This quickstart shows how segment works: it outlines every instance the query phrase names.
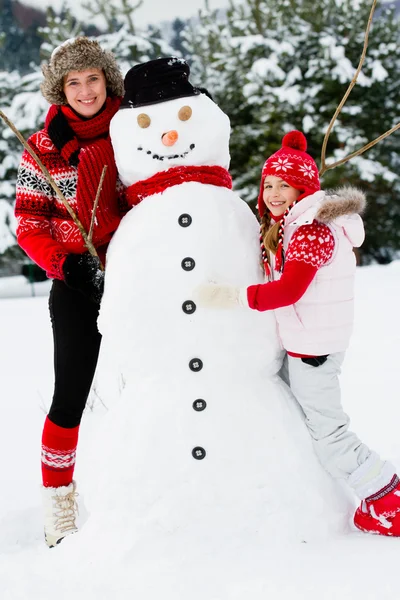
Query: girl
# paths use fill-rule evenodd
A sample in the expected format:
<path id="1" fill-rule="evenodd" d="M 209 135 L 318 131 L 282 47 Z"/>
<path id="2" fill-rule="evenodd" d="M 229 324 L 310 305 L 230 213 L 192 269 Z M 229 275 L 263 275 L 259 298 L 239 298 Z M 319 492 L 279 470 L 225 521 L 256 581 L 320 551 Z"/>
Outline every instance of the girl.
<path id="1" fill-rule="evenodd" d="M 400 481 L 392 465 L 384 461 L 364 444 L 349 429 L 349 419 L 342 409 L 338 376 L 353 326 L 353 292 L 356 263 L 353 247 L 359 247 L 364 239 L 364 229 L 360 214 L 366 205 L 363 193 L 347 187 L 330 196 L 321 191 L 317 165 L 306 152 L 308 142 L 300 131 L 293 131 L 284 136 L 281 148 L 265 162 L 262 172 L 258 208 L 261 219 L 261 235 L 262 255 L 268 282 L 243 288 L 221 285 L 203 285 L 196 291 L 199 305 L 222 308 L 244 306 L 258 311 L 274 310 L 277 319 L 279 335 L 286 353 L 281 373 L 303 410 L 307 426 L 320 462 L 333 477 L 345 479 L 362 501 L 354 516 L 354 523 L 360 530 L 391 536 L 400 536 Z"/>
<path id="2" fill-rule="evenodd" d="M 62 203 L 58 200 L 37 164 L 25 149 L 18 172 L 15 212 L 18 220 L 17 239 L 23 250 L 54 280 L 50 294 L 49 307 L 53 330 L 55 381 L 53 400 L 44 425 L 42 440 L 42 471 L 46 542 L 51 548 L 67 535 L 76 532 L 76 489 L 73 476 L 80 423 L 96 367 L 101 338 L 96 326 L 102 290 L 103 272 L 99 270 L 99 261 L 87 253 L 81 234 Z M 109 136 L 110 120 L 118 109 L 124 92 L 123 78 L 112 54 L 103 50 L 96 41 L 82 37 L 66 42 L 54 51 L 49 63 L 43 67 L 44 79 L 41 89 L 50 106 L 43 129 L 30 137 L 29 142 L 61 189 L 88 233 L 92 209 L 103 166 L 108 165 L 96 215 L 92 241 L 103 263 L 107 246 L 120 221 L 122 209 L 113 152 Z"/>

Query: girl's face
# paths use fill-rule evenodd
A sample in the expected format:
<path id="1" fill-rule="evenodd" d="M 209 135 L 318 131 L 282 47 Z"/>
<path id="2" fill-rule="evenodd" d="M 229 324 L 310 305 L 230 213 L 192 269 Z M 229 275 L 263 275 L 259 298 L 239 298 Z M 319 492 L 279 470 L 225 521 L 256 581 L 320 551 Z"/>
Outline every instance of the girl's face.
<path id="1" fill-rule="evenodd" d="M 63 90 L 69 105 L 79 114 L 87 118 L 94 116 L 102 108 L 107 96 L 105 75 L 102 70 L 96 68 L 92 68 L 84 71 L 71 71 L 64 77 Z"/>
<path id="2" fill-rule="evenodd" d="M 275 176 L 266 176 L 264 183 L 263 199 L 266 206 L 273 216 L 281 216 L 289 206 L 297 199 L 300 194 L 300 191 L 291 186 L 283 180 Z"/>

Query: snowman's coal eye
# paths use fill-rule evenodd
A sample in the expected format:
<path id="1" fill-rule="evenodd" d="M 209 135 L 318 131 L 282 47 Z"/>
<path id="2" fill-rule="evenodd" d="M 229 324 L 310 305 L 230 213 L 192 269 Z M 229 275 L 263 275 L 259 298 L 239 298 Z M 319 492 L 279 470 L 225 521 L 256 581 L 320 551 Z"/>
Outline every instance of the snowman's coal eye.
<path id="1" fill-rule="evenodd" d="M 149 116 L 145 113 L 142 113 L 138 115 L 137 119 L 138 125 L 142 128 L 147 128 L 150 126 L 151 122 L 151 120 Z"/>
<path id="2" fill-rule="evenodd" d="M 179 110 L 178 117 L 181 121 L 186 121 L 190 119 L 192 115 L 192 110 L 190 106 L 184 106 Z"/>

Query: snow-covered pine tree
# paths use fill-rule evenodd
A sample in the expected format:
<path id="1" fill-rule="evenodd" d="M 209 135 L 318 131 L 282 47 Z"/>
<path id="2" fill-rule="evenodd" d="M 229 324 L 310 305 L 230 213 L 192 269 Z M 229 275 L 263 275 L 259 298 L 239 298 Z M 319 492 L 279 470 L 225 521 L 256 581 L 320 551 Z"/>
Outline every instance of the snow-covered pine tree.
<path id="1" fill-rule="evenodd" d="M 16 71 L 9 73 L 0 71 L 0 88 L 2 92 L 2 110 L 11 120 L 26 139 L 34 132 L 42 128 L 48 106 L 41 94 L 39 85 L 42 79 L 40 65 L 32 65 L 30 74 L 22 76 Z M 0 118 L 0 201 L 4 202 L 0 208 L 0 269 L 9 269 L 9 257 L 20 263 L 25 256 L 15 243 L 15 222 L 9 208 L 15 201 L 15 192 L 16 174 L 22 152 L 22 146 L 15 136 Z M 138 62 L 144 62 L 162 55 L 168 56 L 174 53 L 170 45 L 164 40 L 160 31 L 154 27 L 141 31 L 134 29 L 132 20 L 123 22 L 123 14 L 116 30 L 104 33 L 96 37 L 102 47 L 111 50 L 116 56 L 123 73 Z M 69 9 L 64 7 L 59 15 L 50 8 L 47 13 L 47 25 L 39 30 L 43 40 L 41 48 L 41 57 L 47 61 L 54 48 L 66 40 L 82 34 L 86 27 L 75 18 Z M 19 269 L 18 263 L 14 269 Z"/>
<path id="2" fill-rule="evenodd" d="M 232 1 L 226 15 L 220 17 L 216 11 L 200 11 L 198 23 L 192 23 L 183 34 L 191 56 L 193 73 L 197 75 L 203 85 L 208 88 L 222 108 L 230 117 L 232 126 L 231 147 L 231 168 L 236 188 L 249 203 L 257 198 L 256 186 L 264 156 L 279 145 L 285 109 L 282 102 L 277 113 L 277 97 L 267 103 L 268 89 L 282 91 L 286 75 L 290 70 L 294 52 L 292 44 L 288 41 L 287 26 L 282 21 L 283 8 L 272 0 L 246 0 L 242 2 Z M 287 68 L 283 65 L 285 59 L 288 63 Z"/>
<path id="3" fill-rule="evenodd" d="M 0 200 L 4 202 L 0 217 L 0 226 L 4 242 L 0 250 L 0 270 L 8 272 L 19 272 L 23 261 L 27 260 L 25 255 L 16 243 L 15 232 L 16 223 L 12 215 L 12 209 L 15 199 L 15 188 L 17 171 L 23 149 L 13 132 L 0 119 Z M 40 91 L 40 84 L 42 77 L 40 66 L 32 63 L 30 73 L 23 75 L 16 71 L 10 73 L 0 72 L 0 84 L 2 91 L 2 110 L 26 139 L 35 131 L 41 129 L 43 125 L 48 106 Z M 44 40 L 41 49 L 41 56 L 48 58 L 53 50 L 58 44 L 79 32 L 80 28 L 68 10 L 63 10 L 63 16 L 59 16 L 50 8 L 47 13 L 47 26 L 40 29 L 40 34 Z"/>
<path id="4" fill-rule="evenodd" d="M 32 60 L 38 59 L 39 40 L 37 34 L 37 28 L 42 17 L 42 13 L 32 7 L 28 8 L 22 3 L 20 4 L 11 0 L 0 0 L 0 70 L 11 71 L 16 69 L 22 72 L 26 72 L 28 65 L 27 57 Z M 21 23 L 23 23 L 27 11 L 30 12 L 31 25 L 22 27 Z"/>
<path id="5" fill-rule="evenodd" d="M 171 24 L 171 28 L 170 43 L 175 53 L 177 53 L 181 56 L 186 56 L 187 52 L 182 35 L 182 34 L 185 29 L 187 22 L 177 17 Z"/>
<path id="6" fill-rule="evenodd" d="M 22 146 L 10 129 L 0 119 L 0 201 L 2 205 L 0 217 L 0 226 L 2 242 L 0 246 L 0 271 L 18 272 L 18 262 L 22 261 L 24 254 L 16 244 L 15 233 L 15 222 L 12 208 L 15 198 L 16 174 L 22 152 Z M 38 90 L 41 74 L 38 66 L 30 74 L 22 76 L 16 71 L 9 73 L 0 71 L 0 87 L 2 91 L 2 109 L 26 138 L 42 125 L 47 105 Z"/>
<path id="7" fill-rule="evenodd" d="M 118 31 L 111 33 L 107 33 L 97 36 L 97 39 L 103 48 L 108 49 L 114 53 L 116 57 L 123 74 L 125 74 L 129 68 L 140 62 L 144 62 L 162 56 L 168 56 L 174 53 L 171 47 L 161 36 L 160 31 L 156 28 L 152 28 L 145 31 L 139 31 L 135 34 L 130 33 L 127 26 L 123 25 Z"/>
<path id="8" fill-rule="evenodd" d="M 353 76 L 361 55 L 365 30 L 371 6 L 371 0 L 322 0 L 317 3 L 311 0 L 287 0 L 277 3 L 272 0 L 232 0 L 225 19 L 217 22 L 216 15 L 203 10 L 195 27 L 187 27 L 184 33 L 186 44 L 192 55 L 193 69 L 230 117 L 233 129 L 231 146 L 232 170 L 236 187 L 245 199 L 253 203 L 257 197 L 260 168 L 265 157 L 277 149 L 283 134 L 293 128 L 305 130 L 309 141 L 309 151 L 319 160 L 324 133 Z M 398 96 L 400 37 L 399 19 L 392 8 L 385 8 L 375 16 L 363 71 L 334 128 L 328 146 L 328 158 L 337 159 L 359 148 L 396 124 L 399 112 Z M 323 179 L 324 188 L 352 182 L 366 190 L 370 202 L 366 216 L 367 238 L 363 248 L 362 261 L 388 262 L 400 249 L 400 203 L 395 201 L 399 193 L 398 167 L 400 139 L 398 133 L 391 136 L 364 155 L 339 168 L 327 172 Z"/>
<path id="9" fill-rule="evenodd" d="M 76 37 L 80 35 L 84 35 L 82 24 L 74 17 L 68 8 L 64 7 L 60 13 L 55 12 L 53 8 L 48 7 L 46 14 L 46 26 L 39 29 L 39 33 L 43 41 L 41 45 L 40 52 L 41 58 L 45 60 L 49 59 L 54 49 L 68 39 Z"/>
<path id="10" fill-rule="evenodd" d="M 116 56 L 123 73 L 139 62 L 150 60 L 162 55 L 170 55 L 173 51 L 170 45 L 164 39 L 158 27 L 148 27 L 145 31 L 137 28 L 135 22 L 135 12 L 142 4 L 144 0 L 138 0 L 133 4 L 127 0 L 88 0 L 83 6 L 92 17 L 102 17 L 107 30 L 96 38 L 102 46 L 112 51 Z"/>

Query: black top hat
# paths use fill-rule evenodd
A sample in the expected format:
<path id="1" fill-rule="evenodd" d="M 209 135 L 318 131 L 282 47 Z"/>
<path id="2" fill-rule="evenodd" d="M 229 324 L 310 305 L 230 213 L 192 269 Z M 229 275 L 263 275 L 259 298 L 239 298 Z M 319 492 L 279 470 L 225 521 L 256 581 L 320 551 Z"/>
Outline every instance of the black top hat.
<path id="1" fill-rule="evenodd" d="M 124 78 L 125 94 L 120 108 L 133 108 L 162 102 L 182 97 L 195 96 L 200 94 L 201 90 L 192 86 L 188 79 L 190 71 L 189 65 L 185 60 L 175 57 L 169 57 L 165 58 L 160 58 L 136 65 L 129 70 Z"/>

